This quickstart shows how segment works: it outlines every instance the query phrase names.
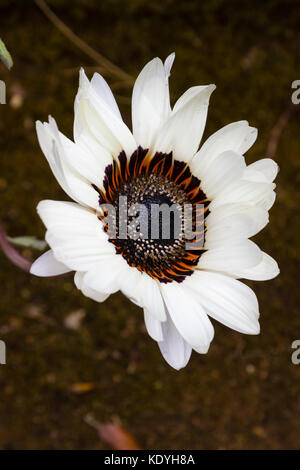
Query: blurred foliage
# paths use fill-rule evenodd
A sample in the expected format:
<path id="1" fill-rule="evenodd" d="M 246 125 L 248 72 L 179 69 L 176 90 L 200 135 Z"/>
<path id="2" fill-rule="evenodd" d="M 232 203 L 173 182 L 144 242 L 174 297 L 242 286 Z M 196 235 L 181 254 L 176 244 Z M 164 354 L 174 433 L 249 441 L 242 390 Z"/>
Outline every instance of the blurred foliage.
<path id="1" fill-rule="evenodd" d="M 255 238 L 262 248 L 278 260 L 282 274 L 277 279 L 264 283 L 248 283 L 258 294 L 261 311 L 261 335 L 256 337 L 243 336 L 215 323 L 215 339 L 207 356 L 193 355 L 190 364 L 180 372 L 173 371 L 164 362 L 156 345 L 146 334 L 141 310 L 120 294 L 115 294 L 102 305 L 83 297 L 76 289 L 71 279 L 38 279 L 19 271 L 0 254 L 1 301 L 0 306 L 0 337 L 7 343 L 7 365 L 0 367 L 0 448 L 55 448 L 78 449 L 102 447 L 98 437 L 83 420 L 90 411 L 101 423 L 118 419 L 137 439 L 143 448 L 157 449 L 232 448 L 297 448 L 299 444 L 299 368 L 291 363 L 291 342 L 300 335 L 298 274 L 299 258 L 299 114 L 295 111 L 281 137 L 275 158 L 281 169 L 278 179 L 278 199 L 272 211 L 268 227 Z M 193 1 L 99 0 L 77 1 L 50 0 L 49 4 L 55 13 L 85 41 L 134 77 L 148 60 L 157 55 L 163 58 L 176 50 L 176 59 L 171 78 L 172 102 L 188 87 L 198 84 L 217 83 L 217 89 L 211 100 L 205 136 L 232 121 L 246 119 L 259 130 L 259 139 L 247 155 L 247 163 L 264 156 L 271 130 L 290 100 L 292 80 L 299 79 L 299 2 L 274 0 L 245 2 L 216 0 L 207 2 Z M 96 65 L 63 36 L 43 15 L 32 1 L 1 0 L 2 29 L 1 33 L 14 57 L 14 68 L 9 72 L 1 65 L 0 73 L 7 86 L 7 105 L 0 107 L 1 152 L 0 161 L 0 217 L 11 237 L 31 233 L 42 239 L 45 228 L 36 213 L 36 204 L 42 199 L 67 199 L 52 175 L 38 145 L 34 125 L 37 119 L 46 120 L 49 113 L 55 117 L 62 131 L 72 137 L 73 102 L 78 84 L 78 69 L 84 65 L 90 77 Z M 124 119 L 130 125 L 130 90 L 116 87 Z M 66 327 L 65 319 L 80 308 L 83 312 L 81 326 L 74 329 Z M 73 393 L 73 384 L 95 384 L 85 393 Z M 28 247 L 22 253 L 30 258 L 36 256 Z"/>
<path id="2" fill-rule="evenodd" d="M 9 242 L 17 246 L 31 248 L 38 250 L 43 250 L 47 247 L 47 243 L 43 240 L 39 240 L 34 236 L 22 236 L 18 237 L 8 237 Z"/>
<path id="3" fill-rule="evenodd" d="M 0 59 L 6 66 L 9 70 L 12 67 L 13 63 L 12 58 L 6 47 L 4 43 L 0 37 Z"/>

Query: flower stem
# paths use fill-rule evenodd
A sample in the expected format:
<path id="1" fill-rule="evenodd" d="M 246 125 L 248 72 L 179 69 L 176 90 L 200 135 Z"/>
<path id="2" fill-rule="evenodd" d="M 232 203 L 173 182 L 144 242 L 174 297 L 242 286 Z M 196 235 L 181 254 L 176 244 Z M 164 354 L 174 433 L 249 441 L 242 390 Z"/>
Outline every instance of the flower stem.
<path id="1" fill-rule="evenodd" d="M 15 265 L 26 272 L 29 272 L 32 264 L 32 261 L 29 260 L 21 255 L 13 246 L 8 240 L 6 233 L 0 221 L 0 247 L 3 251 L 6 257 Z"/>

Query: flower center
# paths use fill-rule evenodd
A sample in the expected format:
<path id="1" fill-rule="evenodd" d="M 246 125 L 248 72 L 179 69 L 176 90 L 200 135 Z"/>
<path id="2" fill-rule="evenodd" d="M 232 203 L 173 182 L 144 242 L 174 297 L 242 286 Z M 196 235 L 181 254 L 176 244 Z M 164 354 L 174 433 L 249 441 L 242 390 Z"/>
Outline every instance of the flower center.
<path id="1" fill-rule="evenodd" d="M 161 282 L 183 281 L 185 277 L 192 274 L 204 249 L 205 229 L 205 219 L 208 214 L 209 201 L 200 187 L 200 180 L 191 174 L 189 167 L 183 162 L 174 160 L 172 154 L 157 153 L 153 156 L 148 155 L 148 151 L 139 147 L 128 160 L 124 152 L 119 155 L 118 160 L 106 167 L 102 190 L 93 185 L 99 194 L 99 203 L 102 211 L 98 217 L 104 224 L 104 230 L 109 234 L 109 241 L 115 245 L 116 252 L 122 255 L 129 265 L 136 268 Z"/>

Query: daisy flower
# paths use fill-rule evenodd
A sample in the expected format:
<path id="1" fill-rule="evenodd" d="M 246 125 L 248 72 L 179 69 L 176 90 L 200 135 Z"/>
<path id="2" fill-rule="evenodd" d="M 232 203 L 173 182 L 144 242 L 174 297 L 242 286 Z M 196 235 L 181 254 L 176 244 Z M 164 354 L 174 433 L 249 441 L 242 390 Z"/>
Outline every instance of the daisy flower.
<path id="1" fill-rule="evenodd" d="M 82 69 L 80 73 L 79 89 L 75 100 L 74 141 L 70 140 L 60 132 L 53 118 L 45 123 L 37 122 L 37 132 L 39 143 L 58 182 L 73 202 L 43 200 L 38 205 L 37 210 L 47 229 L 46 240 L 51 248 L 33 263 L 31 273 L 40 276 L 52 276 L 75 271 L 74 281 L 76 286 L 85 295 L 101 303 L 111 294 L 120 290 L 144 311 L 145 325 L 150 336 L 157 342 L 166 361 L 177 370 L 188 364 L 192 349 L 201 354 L 206 354 L 215 333 L 210 317 L 239 332 L 249 334 L 259 334 L 259 310 L 256 296 L 252 290 L 238 279 L 263 280 L 274 278 L 279 272 L 277 263 L 250 239 L 268 224 L 268 212 L 275 200 L 274 182 L 279 167 L 273 160 L 266 158 L 247 166 L 243 156 L 256 140 L 257 130 L 243 120 L 225 126 L 215 133 L 199 148 L 205 126 L 210 96 L 216 85 L 196 86 L 188 89 L 171 108 L 168 82 L 174 58 L 172 53 L 164 63 L 156 57 L 143 68 L 134 85 L 132 99 L 132 133 L 123 121 L 118 106 L 106 81 L 96 72 L 90 82 Z M 112 238 L 101 215 L 100 206 L 108 203 L 117 209 L 120 196 L 126 196 L 131 204 L 143 202 L 147 207 L 154 203 L 191 204 L 194 213 L 200 208 L 203 217 L 202 248 L 197 250 L 187 247 L 184 238 Z"/>

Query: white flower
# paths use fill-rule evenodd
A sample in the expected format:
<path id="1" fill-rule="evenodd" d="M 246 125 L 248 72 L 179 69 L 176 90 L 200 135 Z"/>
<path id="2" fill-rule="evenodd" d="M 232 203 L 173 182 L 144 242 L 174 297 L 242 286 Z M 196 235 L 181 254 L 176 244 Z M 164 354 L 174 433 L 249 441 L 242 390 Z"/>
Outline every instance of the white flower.
<path id="1" fill-rule="evenodd" d="M 249 239 L 268 224 L 268 212 L 275 200 L 273 181 L 278 171 L 277 163 L 266 158 L 247 166 L 243 156 L 256 140 L 257 131 L 244 120 L 227 125 L 214 134 L 198 149 L 205 125 L 210 95 L 215 89 L 214 85 L 192 87 L 183 94 L 171 109 L 170 104 L 168 79 L 174 58 L 172 53 L 164 63 L 157 57 L 147 64 L 138 77 L 134 86 L 132 100 L 132 114 L 133 132 L 124 124 L 112 92 L 103 78 L 96 72 L 90 82 L 81 69 L 79 89 L 75 100 L 74 143 L 60 133 L 54 120 L 50 118 L 48 123 L 37 122 L 37 132 L 40 145 L 59 184 L 74 202 L 44 200 L 38 204 L 38 212 L 47 228 L 46 239 L 51 249 L 36 260 L 31 269 L 32 273 L 39 276 L 52 276 L 75 270 L 75 285 L 87 296 L 102 303 L 111 293 L 120 290 L 144 310 L 145 324 L 150 336 L 157 341 L 164 358 L 173 368 L 180 369 L 186 365 L 193 350 L 205 354 L 215 333 L 209 316 L 237 331 L 248 334 L 259 334 L 259 314 L 257 298 L 252 290 L 237 279 L 265 280 L 275 277 L 279 272 L 277 263 Z M 161 245 L 161 240 L 151 239 L 146 242 L 138 240 L 111 240 L 99 216 L 99 202 L 114 203 L 120 194 L 126 194 L 132 202 L 143 200 L 147 204 L 153 196 L 159 202 L 173 199 L 176 203 L 190 201 L 194 209 L 201 202 L 204 206 L 205 239 L 203 249 L 197 252 L 186 250 L 180 240 L 175 247 L 175 239 Z"/>

